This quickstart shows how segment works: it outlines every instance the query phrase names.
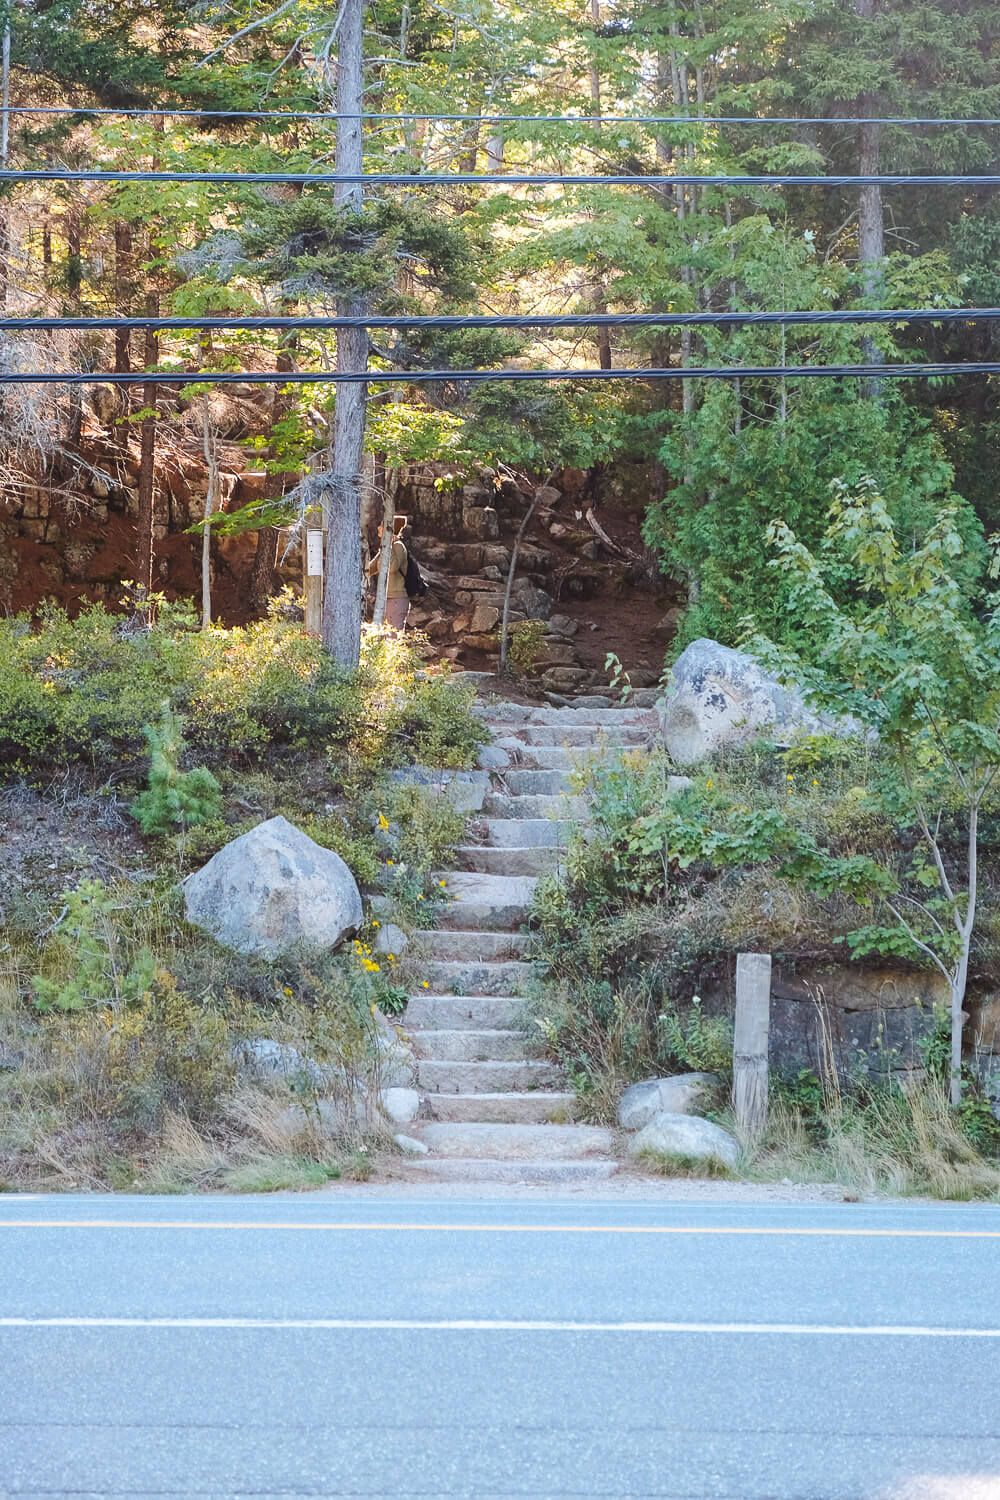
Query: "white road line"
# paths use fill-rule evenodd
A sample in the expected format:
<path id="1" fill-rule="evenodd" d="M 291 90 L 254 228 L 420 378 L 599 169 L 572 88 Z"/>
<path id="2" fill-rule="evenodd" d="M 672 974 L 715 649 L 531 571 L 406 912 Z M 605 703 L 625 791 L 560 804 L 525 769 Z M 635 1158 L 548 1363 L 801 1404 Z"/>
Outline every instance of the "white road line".
<path id="1" fill-rule="evenodd" d="M 728 1322 L 525 1320 L 487 1319 L 431 1319 L 192 1317 L 0 1317 L 0 1328 L 251 1330 L 527 1332 L 734 1335 L 980 1339 L 1000 1339 L 1000 1328 L 973 1328 L 912 1325 L 844 1325 Z"/>
<path id="2" fill-rule="evenodd" d="M 78 1229 L 168 1231 L 344 1233 L 399 1233 L 596 1234 L 601 1235 L 838 1238 L 1000 1239 L 1000 1229 L 949 1229 L 846 1227 L 718 1226 L 697 1225 L 665 1226 L 392 1222 L 326 1222 L 210 1220 L 10 1219 L 0 1218 L 0 1229 Z"/>

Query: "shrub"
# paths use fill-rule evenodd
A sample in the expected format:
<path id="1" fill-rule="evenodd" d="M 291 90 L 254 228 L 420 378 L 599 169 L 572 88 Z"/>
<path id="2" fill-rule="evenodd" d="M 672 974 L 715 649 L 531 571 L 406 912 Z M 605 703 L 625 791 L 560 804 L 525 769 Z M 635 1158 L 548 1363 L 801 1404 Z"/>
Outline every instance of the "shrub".
<path id="1" fill-rule="evenodd" d="M 115 915 L 124 909 L 122 902 L 100 880 L 85 880 L 63 896 L 64 906 L 41 953 L 40 971 L 34 976 L 31 987 L 39 1010 L 77 1011 L 96 1006 L 137 1004 L 147 994 L 155 973 L 155 961 L 148 947 L 126 944 Z"/>
<path id="2" fill-rule="evenodd" d="M 101 773 L 116 772 L 138 758 L 145 744 L 144 728 L 158 720 L 164 705 L 186 719 L 191 748 L 214 764 L 259 760 L 270 746 L 319 753 L 327 748 L 375 766 L 416 756 L 436 765 L 469 765 L 486 733 L 471 711 L 473 690 L 442 675 L 425 673 L 414 643 L 385 635 L 366 635 L 359 672 L 345 675 L 298 623 L 276 615 L 244 628 L 199 630 L 192 610 L 181 606 L 161 607 L 150 625 L 135 629 L 123 618 L 92 605 L 71 620 L 60 608 L 45 607 L 34 629 L 26 616 L 0 620 L 0 658 L 6 665 L 0 684 L 0 761 L 19 774 L 34 776 L 77 763 Z"/>
<path id="3" fill-rule="evenodd" d="M 166 834 L 211 822 L 219 815 L 221 799 L 219 784 L 208 768 L 200 767 L 184 772 L 180 771 L 178 763 L 182 748 L 182 721 L 164 703 L 158 724 L 145 726 L 144 732 L 150 752 L 149 787 L 133 803 L 131 809 L 144 834 Z"/>
<path id="4" fill-rule="evenodd" d="M 511 672 L 518 677 L 526 677 L 535 671 L 546 639 L 547 630 L 544 620 L 525 620 L 515 624 L 511 630 L 507 661 Z"/>

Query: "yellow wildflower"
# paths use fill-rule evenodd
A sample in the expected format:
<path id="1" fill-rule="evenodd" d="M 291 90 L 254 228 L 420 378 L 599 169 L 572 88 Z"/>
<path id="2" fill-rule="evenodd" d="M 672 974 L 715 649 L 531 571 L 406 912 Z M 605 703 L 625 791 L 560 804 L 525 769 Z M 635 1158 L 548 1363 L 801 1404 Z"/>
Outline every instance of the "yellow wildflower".
<path id="1" fill-rule="evenodd" d="M 378 816 L 378 827 L 383 831 L 387 831 L 389 828 L 389 821 L 381 812 Z"/>
<path id="2" fill-rule="evenodd" d="M 426 990 L 430 988 L 429 981 L 422 981 L 422 987 Z"/>

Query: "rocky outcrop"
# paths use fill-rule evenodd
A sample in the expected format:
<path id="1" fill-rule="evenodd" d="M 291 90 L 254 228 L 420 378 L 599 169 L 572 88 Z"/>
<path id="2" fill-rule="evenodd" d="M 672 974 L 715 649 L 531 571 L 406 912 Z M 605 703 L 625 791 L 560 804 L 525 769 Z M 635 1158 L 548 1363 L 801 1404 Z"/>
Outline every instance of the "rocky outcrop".
<path id="1" fill-rule="evenodd" d="M 339 855 L 320 846 L 281 816 L 270 819 L 228 844 L 182 883 L 187 919 L 235 951 L 272 958 L 299 948 L 334 949 L 363 924 L 361 895 L 351 872 Z"/>
<path id="2" fill-rule="evenodd" d="M 822 715 L 809 707 L 800 691 L 782 684 L 749 655 L 704 638 L 692 642 L 675 662 L 666 694 L 657 706 L 663 741 L 672 758 L 680 765 L 694 765 L 720 752 L 764 739 L 786 744 L 799 735 L 824 733 L 844 736 L 860 732 L 860 726 L 853 720 Z"/>

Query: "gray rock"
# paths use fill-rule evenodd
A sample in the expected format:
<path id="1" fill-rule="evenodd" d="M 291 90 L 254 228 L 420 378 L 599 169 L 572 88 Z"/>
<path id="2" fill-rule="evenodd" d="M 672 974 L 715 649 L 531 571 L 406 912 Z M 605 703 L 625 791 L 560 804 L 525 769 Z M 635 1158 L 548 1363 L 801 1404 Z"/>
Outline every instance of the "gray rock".
<path id="1" fill-rule="evenodd" d="M 422 1156 L 428 1154 L 428 1146 L 421 1141 L 413 1137 L 401 1133 L 393 1136 L 394 1143 L 404 1154 L 412 1156 Z"/>
<path id="2" fill-rule="evenodd" d="M 689 1115 L 661 1112 L 654 1116 L 631 1140 L 628 1150 L 630 1156 L 634 1158 L 646 1155 L 669 1157 L 679 1156 L 708 1162 L 716 1161 L 733 1170 L 739 1161 L 739 1146 L 734 1137 L 713 1122 Z"/>
<path id="3" fill-rule="evenodd" d="M 367 1126 L 373 1124 L 369 1102 L 363 1091 L 354 1091 L 335 1098 L 319 1098 L 306 1105 L 295 1103 L 278 1112 L 276 1123 L 279 1130 L 287 1136 L 327 1137 L 335 1140 L 358 1125 Z"/>
<path id="4" fill-rule="evenodd" d="M 226 845 L 204 866 L 182 882 L 187 919 L 235 951 L 273 957 L 297 948 L 334 948 L 359 928 L 363 920 L 362 900 L 352 873 L 339 855 L 320 846 L 281 816 L 270 819 Z"/>
<path id="5" fill-rule="evenodd" d="M 411 1087 L 416 1080 L 417 1067 L 414 1054 L 403 1029 L 395 1026 L 377 1009 L 373 1012 L 376 1029 L 376 1049 L 379 1081 L 382 1089 Z"/>
<path id="6" fill-rule="evenodd" d="M 691 788 L 695 783 L 691 777 L 680 775 L 669 775 L 667 779 L 667 785 L 668 795 L 673 796 Z"/>
<path id="7" fill-rule="evenodd" d="M 268 1038 L 255 1038 L 238 1043 L 233 1049 L 232 1058 L 238 1068 L 261 1079 L 282 1079 L 290 1082 L 303 1081 L 314 1087 L 323 1087 L 331 1080 L 331 1071 L 290 1044 Z"/>
<path id="8" fill-rule="evenodd" d="M 579 632 L 579 623 L 571 617 L 564 614 L 553 614 L 548 621 L 548 629 L 550 634 L 560 636 L 567 639 L 574 637 Z"/>
<path id="9" fill-rule="evenodd" d="M 417 786 L 446 799 L 457 813 L 470 813 L 481 811 L 489 788 L 489 775 L 484 771 L 453 771 L 417 766 L 412 766 L 388 772 L 389 779 L 403 785 Z"/>
<path id="10" fill-rule="evenodd" d="M 421 1101 L 419 1093 L 413 1089 L 401 1087 L 392 1087 L 381 1090 L 380 1103 L 383 1112 L 392 1123 L 398 1125 L 408 1125 L 418 1116 Z"/>
<path id="11" fill-rule="evenodd" d="M 725 749 L 744 745 L 762 737 L 788 744 L 796 735 L 825 733 L 846 736 L 861 732 L 857 721 L 821 715 L 809 708 L 799 690 L 783 686 L 752 657 L 705 638 L 692 642 L 675 663 L 666 695 L 656 704 L 663 740 L 672 758 L 680 764 L 695 764 Z"/>
<path id="12" fill-rule="evenodd" d="M 491 771 L 496 770 L 503 770 L 509 768 L 511 761 L 511 754 L 499 744 L 491 744 L 480 747 L 477 758 L 477 764 L 480 769 Z"/>
<path id="13" fill-rule="evenodd" d="M 377 930 L 373 946 L 376 953 L 384 955 L 392 954 L 399 958 L 409 945 L 409 938 L 402 928 L 391 922 L 385 922 Z"/>
<path id="14" fill-rule="evenodd" d="M 647 1080 L 634 1084 L 625 1090 L 618 1107 L 618 1121 L 623 1130 L 640 1131 L 657 1115 L 664 1112 L 681 1115 L 696 1114 L 707 1092 L 718 1086 L 719 1081 L 716 1075 L 708 1073 L 690 1073 Z"/>

